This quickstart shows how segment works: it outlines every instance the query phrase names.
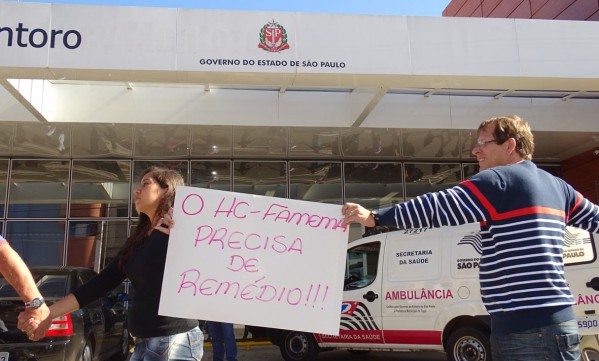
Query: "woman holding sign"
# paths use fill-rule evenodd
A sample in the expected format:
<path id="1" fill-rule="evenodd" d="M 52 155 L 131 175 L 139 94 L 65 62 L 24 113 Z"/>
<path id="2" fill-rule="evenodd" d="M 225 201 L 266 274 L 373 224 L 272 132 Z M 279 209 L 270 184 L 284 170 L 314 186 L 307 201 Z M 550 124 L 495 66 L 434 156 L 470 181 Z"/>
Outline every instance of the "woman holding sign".
<path id="1" fill-rule="evenodd" d="M 130 361 L 149 361 L 200 360 L 203 354 L 203 334 L 198 325 L 198 320 L 169 317 L 158 315 L 158 310 L 170 229 L 173 223 L 169 213 L 174 199 L 176 186 L 185 184 L 178 171 L 155 167 L 150 167 L 143 172 L 139 186 L 135 191 L 135 205 L 139 215 L 137 227 L 113 261 L 94 278 L 58 302 L 50 306 L 50 316 L 41 323 L 30 338 L 35 341 L 41 339 L 50 325 L 52 319 L 70 312 L 101 297 L 128 278 L 135 288 L 136 298 L 131 309 L 128 320 L 129 330 L 135 338 L 135 347 Z"/>

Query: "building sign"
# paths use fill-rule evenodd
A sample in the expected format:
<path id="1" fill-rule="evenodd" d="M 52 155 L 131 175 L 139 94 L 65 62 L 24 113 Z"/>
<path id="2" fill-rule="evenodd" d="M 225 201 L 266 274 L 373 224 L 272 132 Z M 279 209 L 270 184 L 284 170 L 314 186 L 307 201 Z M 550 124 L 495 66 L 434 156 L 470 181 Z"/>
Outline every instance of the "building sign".
<path id="1" fill-rule="evenodd" d="M 261 28 L 259 36 L 260 40 L 258 47 L 268 52 L 278 52 L 289 49 L 288 38 L 287 33 L 284 27 L 279 24 L 274 20 L 273 20 Z"/>
<path id="2" fill-rule="evenodd" d="M 0 67 L 42 67 L 72 69 L 163 71 L 214 71 L 296 73 L 396 73 L 410 66 L 405 17 L 390 18 L 382 22 L 375 16 L 269 12 L 98 6 L 73 6 L 61 4 L 0 2 Z M 394 34 L 393 38 L 372 36 L 371 34 Z M 28 50 L 49 49 L 45 54 L 33 53 Z M 361 26 L 354 26 L 361 20 Z"/>
<path id="3" fill-rule="evenodd" d="M 77 49 L 81 44 L 82 40 L 82 36 L 80 32 L 73 29 L 69 30 L 55 29 L 46 30 L 39 28 L 30 28 L 19 22 L 14 28 L 0 24 L 0 46 L 12 47 L 12 46 L 24 48 L 30 46 L 34 48 L 42 48 L 47 47 L 54 48 L 61 46 L 67 49 Z"/>

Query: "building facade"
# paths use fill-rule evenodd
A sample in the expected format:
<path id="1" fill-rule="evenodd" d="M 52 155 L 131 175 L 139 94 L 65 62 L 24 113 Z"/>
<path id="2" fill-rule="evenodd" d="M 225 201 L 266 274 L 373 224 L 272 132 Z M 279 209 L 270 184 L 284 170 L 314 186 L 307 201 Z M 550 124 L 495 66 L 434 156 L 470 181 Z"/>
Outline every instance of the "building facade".
<path id="1" fill-rule="evenodd" d="M 579 20 L 590 21 L 595 21 L 599 20 L 599 4 L 597 1 L 585 0 L 452 0 L 443 12 L 443 16 L 458 17 L 512 18 L 529 19 Z"/>
<path id="2" fill-rule="evenodd" d="M 565 177 L 598 161 L 593 153 L 599 146 L 599 129 L 595 118 L 599 108 L 599 51 L 594 45 L 599 37 L 599 23 L 545 22 L 499 19 L 428 18 L 86 6 L 0 2 L 0 172 L 0 230 L 30 265 L 80 265 L 100 270 L 123 244 L 137 218 L 132 202 L 132 191 L 142 170 L 153 163 L 179 169 L 190 186 L 335 204 L 351 201 L 370 207 L 385 207 L 427 192 L 448 188 L 478 171 L 471 151 L 478 123 L 488 117 L 516 113 L 532 122 L 538 147 L 534 157 L 546 170 Z M 585 196 L 596 200 L 596 190 L 585 186 Z M 359 238 L 363 230 L 353 227 L 349 239 Z"/>

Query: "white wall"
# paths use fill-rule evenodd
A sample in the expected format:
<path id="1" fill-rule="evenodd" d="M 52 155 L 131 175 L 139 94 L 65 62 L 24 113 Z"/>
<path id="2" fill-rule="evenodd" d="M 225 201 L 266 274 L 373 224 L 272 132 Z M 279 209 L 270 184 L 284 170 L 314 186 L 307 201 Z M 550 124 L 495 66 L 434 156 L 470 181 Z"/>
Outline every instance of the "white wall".
<path id="1" fill-rule="evenodd" d="M 70 50 L 59 42 L 53 47 L 18 46 L 15 38 L 9 47 L 8 31 L 0 32 L 0 78 L 42 78 L 56 83 L 49 87 L 45 84 L 39 100 L 22 92 L 49 121 L 308 126 L 349 127 L 366 115 L 361 125 L 366 127 L 471 128 L 483 118 L 500 114 L 523 114 L 539 130 L 597 131 L 598 99 L 573 99 L 509 98 L 395 94 L 392 90 L 400 88 L 528 90 L 599 91 L 599 22 L 322 14 L 94 6 L 0 2 L 0 25 L 15 29 L 20 22 L 32 32 L 40 28 L 34 40 L 40 42 L 41 31 L 72 30 L 81 34 L 81 46 Z M 260 50 L 260 31 L 272 19 L 284 28 L 289 48 L 274 52 Z M 4 89 L 0 88 L 0 120 L 34 120 L 22 104 Z M 297 62 L 315 61 L 317 66 L 261 66 L 259 60 Z M 240 65 L 204 64 L 205 59 L 240 59 Z M 323 67 L 322 62 L 343 65 L 338 67 Z M 133 89 L 126 89 L 129 82 L 135 83 Z M 25 35 L 23 41 L 32 41 Z"/>
<path id="2" fill-rule="evenodd" d="M 58 85 L 52 85 L 54 99 L 50 121 L 71 122 L 104 122 L 196 124 L 252 125 L 309 126 L 348 127 L 352 125 L 357 112 L 352 110 L 355 104 L 363 107 L 372 94 L 354 94 L 347 92 L 268 91 L 215 89 L 204 91 L 203 87 L 135 87 L 129 91 L 123 84 L 98 86 L 84 85 Z M 592 99 L 528 98 L 513 98 L 505 97 L 498 99 L 486 96 L 461 96 L 433 95 L 429 97 L 413 94 L 386 94 L 362 124 L 363 127 L 458 129 L 472 129 L 477 127 L 481 120 L 497 115 L 518 114 L 529 120 L 535 130 L 552 131 L 576 131 L 599 132 L 597 117 L 599 113 L 599 101 Z"/>

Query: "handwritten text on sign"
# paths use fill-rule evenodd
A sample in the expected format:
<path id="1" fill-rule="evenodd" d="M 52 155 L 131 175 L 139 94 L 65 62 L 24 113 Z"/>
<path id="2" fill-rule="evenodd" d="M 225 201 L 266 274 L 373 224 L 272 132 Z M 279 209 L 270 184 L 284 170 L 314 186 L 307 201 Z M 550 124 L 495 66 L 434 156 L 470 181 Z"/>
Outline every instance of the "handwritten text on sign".
<path id="1" fill-rule="evenodd" d="M 177 317 L 218 321 L 338 335 L 348 230 L 342 226 L 341 206 L 188 187 L 178 187 L 174 207 L 175 226 L 171 231 L 159 310 L 159 314 Z"/>

